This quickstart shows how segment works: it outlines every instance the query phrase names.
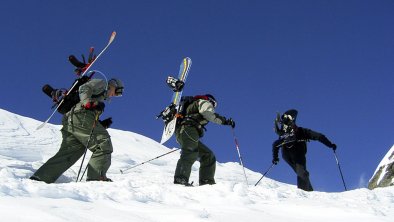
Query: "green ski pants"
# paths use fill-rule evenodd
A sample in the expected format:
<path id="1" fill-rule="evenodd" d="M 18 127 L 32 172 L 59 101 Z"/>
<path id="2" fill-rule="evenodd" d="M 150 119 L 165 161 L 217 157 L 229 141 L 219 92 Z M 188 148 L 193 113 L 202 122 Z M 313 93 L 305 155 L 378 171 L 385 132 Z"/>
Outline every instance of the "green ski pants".
<path id="1" fill-rule="evenodd" d="M 176 131 L 176 138 L 181 147 L 182 152 L 179 160 L 178 160 L 175 172 L 174 179 L 178 178 L 185 179 L 188 183 L 191 172 L 191 168 L 195 161 L 199 159 L 200 165 L 199 174 L 199 178 L 200 184 L 203 180 L 205 184 L 206 183 L 215 183 L 214 177 L 216 168 L 216 160 L 215 156 L 211 150 L 199 140 L 200 138 L 198 131 L 195 127 L 182 125 L 180 129 Z"/>
<path id="2" fill-rule="evenodd" d="M 33 176 L 47 183 L 53 183 L 83 155 L 87 147 L 93 153 L 88 164 L 87 175 L 87 180 L 99 180 L 102 178 L 106 178 L 106 174 L 111 164 L 111 154 L 113 150 L 110 137 L 107 131 L 96 119 L 96 115 L 94 111 L 85 110 L 81 110 L 75 113 L 70 112 L 64 115 L 62 122 L 63 126 L 61 130 L 63 139 L 59 151 L 42 166 L 37 170 Z M 94 126 L 93 132 L 91 131 Z"/>

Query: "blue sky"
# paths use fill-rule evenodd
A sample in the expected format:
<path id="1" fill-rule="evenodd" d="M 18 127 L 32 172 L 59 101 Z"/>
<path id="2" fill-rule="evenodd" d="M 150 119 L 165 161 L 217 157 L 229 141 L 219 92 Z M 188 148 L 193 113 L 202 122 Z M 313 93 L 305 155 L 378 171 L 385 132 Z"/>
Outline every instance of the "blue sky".
<path id="1" fill-rule="evenodd" d="M 113 116 L 114 128 L 136 132 L 159 141 L 163 124 L 154 118 L 170 101 L 172 94 L 164 82 L 169 74 L 177 75 L 182 58 L 188 56 L 193 62 L 184 95 L 191 95 L 209 93 L 215 95 L 219 104 L 216 112 L 236 120 L 236 131 L 245 165 L 255 171 L 264 172 L 271 164 L 271 144 L 276 138 L 273 128 L 273 122 L 277 111 L 282 112 L 292 108 L 299 109 L 298 125 L 324 133 L 330 140 L 338 145 L 338 154 L 348 187 L 352 189 L 365 185 L 384 155 L 394 143 L 392 109 L 392 87 L 394 64 L 394 1 L 341 0 L 267 1 L 263 0 L 233 1 L 217 0 L 213 1 L 152 1 L 54 1 L 44 0 L 40 1 L 4 1 L 0 10 L 0 26 L 2 31 L 0 63 L 2 68 L 1 107 L 15 113 L 44 121 L 50 114 L 51 101 L 41 91 L 42 85 L 48 83 L 55 87 L 69 87 L 74 79 L 73 66 L 66 61 L 70 53 L 79 56 L 87 53 L 89 47 L 94 46 L 98 52 L 105 46 L 112 31 L 117 31 L 117 37 L 106 53 L 93 66 L 108 76 L 121 78 L 125 82 L 126 90 L 123 98 L 115 98 L 107 107 L 103 117 Z M 314 188 L 321 191 L 342 191 L 343 187 L 334 157 L 333 152 L 318 142 L 310 142 L 307 157 L 308 166 Z M 237 161 L 238 157 L 230 128 L 211 123 L 203 140 L 216 154 L 219 162 Z M 279 181 L 295 184 L 297 179 L 288 165 L 282 160 L 267 176 Z M 60 113 L 50 123 L 60 124 Z M 172 138 L 166 145 L 170 147 L 178 146 Z M 254 181 L 260 178 L 249 178 Z"/>

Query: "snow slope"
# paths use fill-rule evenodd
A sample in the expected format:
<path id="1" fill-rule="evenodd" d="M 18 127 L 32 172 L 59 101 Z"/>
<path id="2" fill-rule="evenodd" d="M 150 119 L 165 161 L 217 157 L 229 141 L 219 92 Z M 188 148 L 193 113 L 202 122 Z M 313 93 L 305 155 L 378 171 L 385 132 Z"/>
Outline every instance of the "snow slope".
<path id="1" fill-rule="evenodd" d="M 52 185 L 26 179 L 40 166 L 57 151 L 61 141 L 60 126 L 49 125 L 39 131 L 34 130 L 41 122 L 17 115 L 0 109 L 0 217 L 2 222 L 31 221 L 107 221 L 165 222 L 190 221 L 218 222 L 269 221 L 283 222 L 294 221 L 349 222 L 394 221 L 394 187 L 376 189 L 372 191 L 367 189 L 361 189 L 340 193 L 306 192 L 299 190 L 294 186 L 280 183 L 265 177 L 256 188 L 254 184 L 262 174 L 246 170 L 251 185 L 245 185 L 242 169 L 238 163 L 218 163 L 216 176 L 217 184 L 212 186 L 186 187 L 172 184 L 174 171 L 179 152 L 175 152 L 121 174 L 120 169 L 124 169 L 163 154 L 172 150 L 153 140 L 134 133 L 113 129 L 109 130 L 114 144 L 113 163 L 107 175 L 115 182 L 74 182 L 80 164 L 80 160 Z M 193 167 L 191 180 L 198 181 L 198 162 Z"/>
<path id="2" fill-rule="evenodd" d="M 394 160 L 394 147 L 393 145 L 389 151 L 388 151 L 379 164 L 369 182 L 369 186 L 367 186 L 371 189 L 378 187 L 382 187 L 391 186 L 394 184 L 394 174 L 393 170 Z"/>

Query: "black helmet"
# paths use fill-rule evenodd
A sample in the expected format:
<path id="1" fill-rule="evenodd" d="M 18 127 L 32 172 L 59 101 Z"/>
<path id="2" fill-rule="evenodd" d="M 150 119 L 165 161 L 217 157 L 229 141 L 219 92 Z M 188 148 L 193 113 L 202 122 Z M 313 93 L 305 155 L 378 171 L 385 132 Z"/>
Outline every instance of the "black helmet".
<path id="1" fill-rule="evenodd" d="M 290 125 L 295 124 L 298 112 L 298 111 L 294 109 L 291 109 L 287 111 L 281 116 L 281 120 L 282 124 L 286 125 Z"/>
<path id="2" fill-rule="evenodd" d="M 213 95 L 209 94 L 204 95 L 207 97 L 209 102 L 211 102 L 214 107 L 216 108 L 217 106 L 217 102 Z"/>

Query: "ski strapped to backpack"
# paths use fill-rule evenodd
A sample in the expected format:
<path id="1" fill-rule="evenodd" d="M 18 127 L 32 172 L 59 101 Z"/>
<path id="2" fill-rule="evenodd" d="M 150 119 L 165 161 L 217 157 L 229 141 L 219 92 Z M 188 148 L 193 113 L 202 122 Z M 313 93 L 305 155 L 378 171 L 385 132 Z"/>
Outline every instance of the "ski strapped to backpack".
<path id="1" fill-rule="evenodd" d="M 84 55 L 82 55 L 83 62 L 79 61 L 74 55 L 70 55 L 69 58 L 70 63 L 76 67 L 75 72 L 78 77 L 74 82 L 72 90 L 62 89 L 54 89 L 48 84 L 44 85 L 42 89 L 45 94 L 52 98 L 54 104 L 52 108 L 59 105 L 57 111 L 62 114 L 64 114 L 71 110 L 71 108 L 80 102 L 79 93 L 78 91 L 79 87 L 92 79 L 92 78 L 95 73 L 94 71 L 90 71 L 89 74 L 82 76 L 81 75 L 90 65 L 96 58 L 96 55 L 94 55 L 94 49 L 92 46 L 89 51 L 88 61 L 86 63 Z M 64 100 L 60 106 L 59 103 Z"/>
<path id="2" fill-rule="evenodd" d="M 55 102 L 56 109 L 52 113 L 47 120 L 37 127 L 36 130 L 38 130 L 45 126 L 56 112 L 59 110 L 60 113 L 64 112 L 69 106 L 65 106 L 64 105 L 65 109 L 58 110 L 62 107 L 62 105 L 67 103 L 65 98 L 66 98 L 74 92 L 79 88 L 79 86 L 87 82 L 92 77 L 94 73 L 89 76 L 85 76 L 89 70 L 92 66 L 97 60 L 106 50 L 114 40 L 117 32 L 113 31 L 111 35 L 108 43 L 104 48 L 97 56 L 93 55 L 93 50 L 91 47 L 88 62 L 89 63 L 85 63 L 85 59 L 83 56 L 83 62 L 78 61 L 74 56 L 70 56 L 69 61 L 78 68 L 75 71 L 79 77 L 74 83 L 69 90 L 67 90 L 65 94 L 61 96 L 60 100 Z M 52 96 L 53 88 L 48 85 L 43 87 L 43 92 L 52 98 L 57 98 Z M 72 100 L 70 96 L 70 100 L 75 102 L 75 100 Z M 54 95 L 56 96 L 56 92 Z"/>
<path id="3" fill-rule="evenodd" d="M 74 55 L 70 55 L 68 59 L 69 59 L 70 63 L 71 63 L 76 67 L 75 72 L 77 76 L 81 76 L 81 74 L 85 72 L 90 66 L 98 56 L 94 55 L 94 49 L 92 46 L 89 51 L 88 62 L 85 61 L 85 58 L 83 54 L 82 55 L 82 62 L 77 59 Z"/>
<path id="4" fill-rule="evenodd" d="M 157 119 L 162 118 L 164 122 L 164 127 L 160 143 L 163 144 L 171 138 L 175 131 L 177 119 L 177 114 L 180 107 L 180 101 L 182 97 L 183 90 L 185 83 L 187 77 L 192 63 L 191 59 L 188 57 L 186 57 L 182 60 L 179 71 L 178 78 L 175 78 L 171 76 L 168 77 L 166 83 L 172 90 L 174 92 L 171 101 L 170 105 L 165 108 L 157 117 Z"/>

